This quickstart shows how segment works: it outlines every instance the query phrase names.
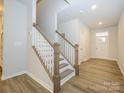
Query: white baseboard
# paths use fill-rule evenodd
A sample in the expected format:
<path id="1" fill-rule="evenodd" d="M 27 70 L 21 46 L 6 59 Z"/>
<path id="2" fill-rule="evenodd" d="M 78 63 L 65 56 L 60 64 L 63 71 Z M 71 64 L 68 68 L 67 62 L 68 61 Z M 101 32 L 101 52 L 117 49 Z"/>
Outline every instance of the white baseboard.
<path id="1" fill-rule="evenodd" d="M 45 88 L 52 93 L 53 93 L 53 88 L 40 79 L 39 80 L 36 76 L 29 72 L 26 72 L 26 74 L 36 81 L 38 83 L 44 87 Z"/>
<path id="2" fill-rule="evenodd" d="M 113 61 L 117 61 L 115 62 L 119 61 L 117 59 L 107 58 L 102 58 L 92 57 L 89 59 L 96 59 L 100 60 Z"/>
<path id="3" fill-rule="evenodd" d="M 86 59 L 81 62 L 79 62 L 79 66 L 80 65 L 83 63 L 88 61 L 89 60 L 91 59 L 89 58 Z"/>
<path id="4" fill-rule="evenodd" d="M 26 73 L 26 71 L 22 71 L 22 72 L 15 73 L 7 76 L 2 75 L 2 78 L 0 79 L 5 80 L 18 76 Z"/>
<path id="5" fill-rule="evenodd" d="M 2 76 L 2 78 L 0 79 L 5 80 L 21 75 L 26 74 L 32 78 L 33 79 L 44 87 L 49 91 L 52 93 L 53 93 L 53 88 L 51 87 L 43 81 L 34 76 L 33 74 L 26 71 L 21 71 L 23 72 L 20 72 L 6 76 Z"/>
<path id="6" fill-rule="evenodd" d="M 123 76 L 124 76 L 124 70 L 119 62 L 117 60 L 117 63 L 120 69 Z"/>
<path id="7" fill-rule="evenodd" d="M 75 70 L 74 72 L 67 76 L 62 80 L 61 81 L 61 86 L 69 80 L 75 76 Z"/>

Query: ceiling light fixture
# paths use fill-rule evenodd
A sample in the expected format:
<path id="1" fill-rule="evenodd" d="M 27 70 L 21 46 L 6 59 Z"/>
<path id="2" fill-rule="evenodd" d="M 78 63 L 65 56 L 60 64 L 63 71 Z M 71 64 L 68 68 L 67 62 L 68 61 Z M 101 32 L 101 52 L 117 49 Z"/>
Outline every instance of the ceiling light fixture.
<path id="1" fill-rule="evenodd" d="M 91 9 L 94 10 L 97 8 L 96 4 L 94 5 L 93 6 L 92 4 Z"/>
<path id="2" fill-rule="evenodd" d="M 104 23 L 100 22 L 97 24 L 101 25 Z"/>

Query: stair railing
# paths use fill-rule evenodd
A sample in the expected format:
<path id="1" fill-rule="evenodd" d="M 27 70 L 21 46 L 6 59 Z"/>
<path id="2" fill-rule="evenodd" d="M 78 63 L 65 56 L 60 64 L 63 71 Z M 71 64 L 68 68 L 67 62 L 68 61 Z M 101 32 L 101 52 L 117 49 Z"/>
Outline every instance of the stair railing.
<path id="1" fill-rule="evenodd" d="M 75 69 L 75 74 L 78 75 L 79 75 L 79 71 L 78 58 L 79 53 L 78 49 L 79 51 L 79 47 L 76 43 L 76 45 L 73 45 L 65 36 L 65 34 L 61 34 L 60 32 L 56 31 L 56 32 L 58 35 L 58 42 L 61 44 L 60 49 L 61 53 L 64 57 Z"/>
<path id="2" fill-rule="evenodd" d="M 58 93 L 60 90 L 60 77 L 59 68 L 60 52 L 60 45 L 57 43 L 52 44 L 44 34 L 42 33 L 40 28 L 35 23 L 33 24 L 32 39 L 32 44 L 33 48 L 35 51 L 37 55 L 40 60 L 40 61 L 48 74 L 53 83 L 53 87 L 54 93 Z"/>

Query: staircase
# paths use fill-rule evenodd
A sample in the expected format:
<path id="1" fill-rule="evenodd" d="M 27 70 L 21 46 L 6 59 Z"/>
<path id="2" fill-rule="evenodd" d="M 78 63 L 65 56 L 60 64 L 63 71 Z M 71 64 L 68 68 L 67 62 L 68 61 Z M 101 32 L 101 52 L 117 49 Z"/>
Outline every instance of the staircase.
<path id="1" fill-rule="evenodd" d="M 59 39 L 57 43 L 52 44 L 45 35 L 41 32 L 39 26 L 35 24 L 33 24 L 32 39 L 32 47 L 34 50 L 41 63 L 48 75 L 50 79 L 53 83 L 53 93 L 59 93 L 61 89 L 61 86 L 65 83 L 70 79 L 76 75 L 79 75 L 78 57 L 78 45 L 74 45 L 61 34 L 60 33 L 56 31 L 57 34 Z"/>

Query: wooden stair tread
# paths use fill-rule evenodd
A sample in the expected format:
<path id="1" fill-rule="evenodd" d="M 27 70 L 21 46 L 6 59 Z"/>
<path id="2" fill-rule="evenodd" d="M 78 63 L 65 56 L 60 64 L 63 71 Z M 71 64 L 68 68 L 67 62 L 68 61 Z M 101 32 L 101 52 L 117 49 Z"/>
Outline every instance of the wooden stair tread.
<path id="1" fill-rule="evenodd" d="M 61 73 L 60 72 L 61 80 L 65 78 L 67 76 L 73 72 L 75 72 L 73 70 L 69 69 L 66 70 Z"/>
<path id="2" fill-rule="evenodd" d="M 60 66 L 60 70 L 61 69 L 69 65 L 70 64 L 63 63 L 61 64 L 60 64 L 59 68 Z"/>

